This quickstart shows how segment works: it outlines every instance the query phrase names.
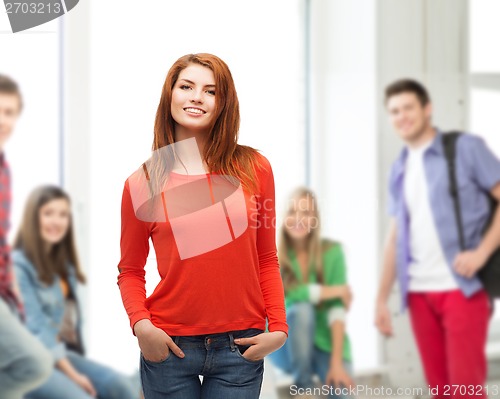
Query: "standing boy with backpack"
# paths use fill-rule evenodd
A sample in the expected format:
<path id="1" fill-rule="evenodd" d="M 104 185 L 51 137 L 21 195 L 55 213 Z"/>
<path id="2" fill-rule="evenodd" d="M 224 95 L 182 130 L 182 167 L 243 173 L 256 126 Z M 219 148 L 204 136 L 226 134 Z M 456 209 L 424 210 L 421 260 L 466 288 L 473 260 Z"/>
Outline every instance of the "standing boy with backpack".
<path id="1" fill-rule="evenodd" d="M 432 106 L 426 89 L 417 81 L 407 79 L 394 82 L 386 88 L 385 103 L 394 128 L 406 145 L 392 167 L 389 184 L 391 225 L 384 251 L 383 269 L 377 301 L 375 323 L 381 333 L 389 337 L 393 333 L 387 301 L 394 282 L 398 278 L 402 299 L 402 309 L 409 308 L 411 322 L 427 381 L 435 394 L 434 398 L 486 397 L 486 393 L 482 388 L 487 376 L 487 361 L 485 351 L 489 319 L 491 314 L 490 301 L 477 274 L 500 245 L 500 211 L 490 209 L 490 196 L 498 201 L 500 197 L 500 162 L 487 147 L 481 138 L 467 134 L 460 135 L 454 145 L 454 161 L 457 192 L 460 202 L 460 225 L 457 221 L 456 204 L 450 192 L 449 161 L 446 156 L 442 133 L 431 125 Z M 463 234 L 463 246 L 460 237 L 460 230 Z M 491 216 L 491 223 L 485 231 Z"/>

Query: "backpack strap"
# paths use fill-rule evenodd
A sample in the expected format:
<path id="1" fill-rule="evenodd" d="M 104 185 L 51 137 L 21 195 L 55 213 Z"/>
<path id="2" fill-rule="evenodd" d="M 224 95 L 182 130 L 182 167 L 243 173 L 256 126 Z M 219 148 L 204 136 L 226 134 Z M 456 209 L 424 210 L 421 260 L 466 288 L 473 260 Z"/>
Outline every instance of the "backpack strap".
<path id="1" fill-rule="evenodd" d="M 460 248 L 465 251 L 465 244 L 460 207 L 460 200 L 458 192 L 458 187 L 456 177 L 455 157 L 456 153 L 456 142 L 462 133 L 454 131 L 453 132 L 449 132 L 442 135 L 442 140 L 447 166 L 449 178 L 449 191 L 453 201 L 456 222 L 458 231 Z"/>

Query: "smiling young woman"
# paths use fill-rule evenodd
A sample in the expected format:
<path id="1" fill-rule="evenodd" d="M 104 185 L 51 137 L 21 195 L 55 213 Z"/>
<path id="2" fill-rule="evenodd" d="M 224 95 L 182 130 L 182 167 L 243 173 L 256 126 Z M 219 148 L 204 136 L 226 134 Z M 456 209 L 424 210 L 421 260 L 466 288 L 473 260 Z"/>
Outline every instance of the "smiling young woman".
<path id="1" fill-rule="evenodd" d="M 259 397 L 263 374 L 263 358 L 284 345 L 288 330 L 284 306 L 284 296 L 276 251 L 274 219 L 274 181 L 271 167 L 267 159 L 252 148 L 237 144 L 239 125 L 239 104 L 231 73 L 223 61 L 212 54 L 192 54 L 181 57 L 170 69 L 164 84 L 154 127 L 153 155 L 125 183 L 122 201 L 122 231 L 118 283 L 131 326 L 141 349 L 141 374 L 146 399 L 171 398 L 228 398 L 255 399 Z M 152 295 L 146 298 L 144 268 L 149 251 L 149 238 L 153 241 L 161 281 Z"/>

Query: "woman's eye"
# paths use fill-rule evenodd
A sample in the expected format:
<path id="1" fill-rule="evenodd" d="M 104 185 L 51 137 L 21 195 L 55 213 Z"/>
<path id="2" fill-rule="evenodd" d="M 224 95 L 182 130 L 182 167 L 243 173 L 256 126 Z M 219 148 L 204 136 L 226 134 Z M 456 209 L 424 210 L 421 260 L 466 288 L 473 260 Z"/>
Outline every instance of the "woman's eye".
<path id="1" fill-rule="evenodd" d="M 190 86 L 188 85 L 182 85 L 179 87 L 183 90 L 187 90 L 190 89 Z"/>
<path id="2" fill-rule="evenodd" d="M 207 93 L 211 95 L 215 96 L 216 92 L 215 94 L 215 90 L 208 90 Z"/>

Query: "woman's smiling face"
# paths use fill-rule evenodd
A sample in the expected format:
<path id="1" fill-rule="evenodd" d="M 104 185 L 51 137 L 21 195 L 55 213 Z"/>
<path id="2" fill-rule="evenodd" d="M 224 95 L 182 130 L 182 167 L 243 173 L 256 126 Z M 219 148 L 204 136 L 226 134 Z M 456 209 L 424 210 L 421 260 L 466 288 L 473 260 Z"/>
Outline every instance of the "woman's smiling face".
<path id="1" fill-rule="evenodd" d="M 304 239 L 308 237 L 312 230 L 318 227 L 318 217 L 313 199 L 308 196 L 302 196 L 293 199 L 288 212 L 284 220 L 284 228 L 290 238 L 298 240 Z"/>
<path id="2" fill-rule="evenodd" d="M 54 245 L 62 241 L 67 233 L 70 225 L 70 217 L 71 215 L 70 206 L 67 200 L 63 198 L 60 198 L 51 200 L 42 206 L 39 211 L 39 215 L 40 233 L 43 240 L 48 244 Z"/>
<path id="3" fill-rule="evenodd" d="M 191 64 L 181 71 L 172 91 L 171 112 L 173 118 L 176 124 L 176 129 L 181 128 L 187 131 L 208 131 L 215 116 L 215 95 L 216 97 L 215 79 L 212 70 L 207 67 L 197 64 Z"/>

